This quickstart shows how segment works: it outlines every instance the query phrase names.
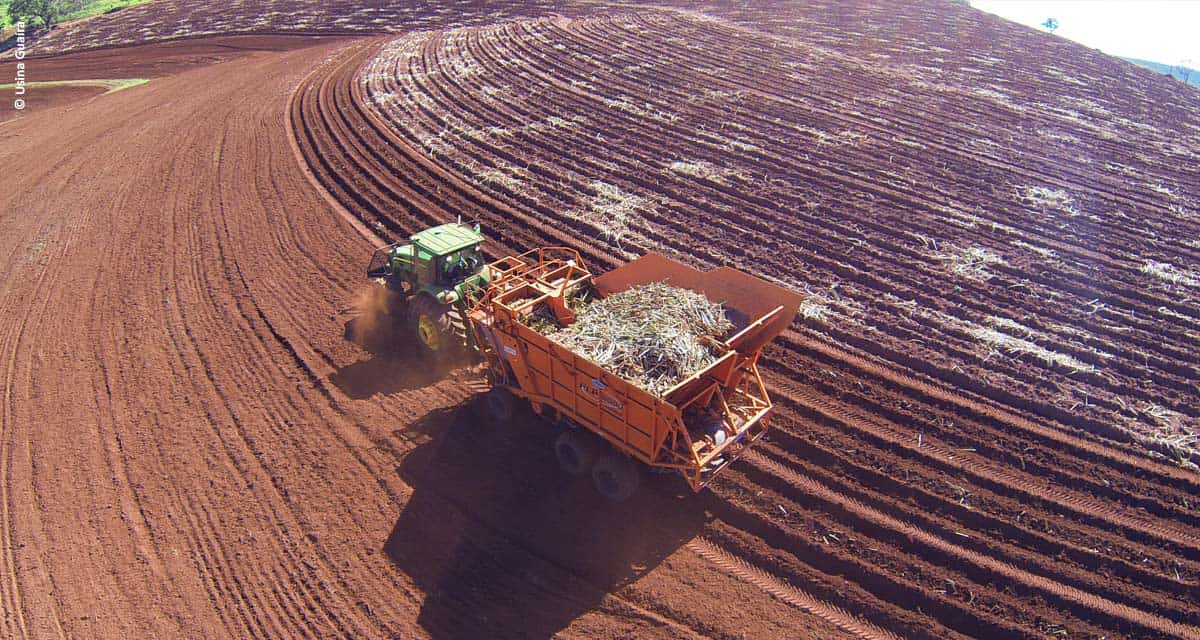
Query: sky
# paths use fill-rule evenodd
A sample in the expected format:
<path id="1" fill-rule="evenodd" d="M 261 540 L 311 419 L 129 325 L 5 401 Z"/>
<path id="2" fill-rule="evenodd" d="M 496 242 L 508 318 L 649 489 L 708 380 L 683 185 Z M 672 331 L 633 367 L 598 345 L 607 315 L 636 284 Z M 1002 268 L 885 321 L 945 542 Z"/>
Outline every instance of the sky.
<path id="1" fill-rule="evenodd" d="M 970 6 L 1042 30 L 1041 24 L 1048 18 L 1055 18 L 1060 25 L 1054 33 L 1114 56 L 1136 58 L 1172 65 L 1187 61 L 1186 66 L 1200 69 L 1200 0 L 971 0 Z"/>

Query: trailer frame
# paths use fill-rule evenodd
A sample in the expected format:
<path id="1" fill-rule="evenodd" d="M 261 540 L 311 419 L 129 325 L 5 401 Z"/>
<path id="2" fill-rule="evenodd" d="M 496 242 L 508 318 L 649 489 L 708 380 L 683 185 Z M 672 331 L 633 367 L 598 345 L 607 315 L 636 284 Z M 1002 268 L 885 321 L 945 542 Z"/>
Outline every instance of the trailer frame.
<path id="1" fill-rule="evenodd" d="M 494 386 L 504 388 L 529 402 L 534 411 L 587 429 L 618 451 L 650 467 L 680 473 L 693 491 L 699 491 L 768 432 L 773 407 L 757 365 L 763 347 L 793 321 L 802 295 L 728 267 L 702 272 L 657 254 L 648 254 L 598 277 L 592 274 L 577 251 L 566 247 L 543 247 L 515 256 L 507 256 L 484 266 L 487 284 L 468 292 L 469 324 Z M 602 297 L 636 285 L 658 281 L 695 290 L 724 305 L 741 320 L 727 338 L 709 341 L 718 359 L 657 397 L 530 328 L 526 321 L 538 305 L 545 303 L 564 324 L 574 321 L 566 296 L 584 286 Z"/>

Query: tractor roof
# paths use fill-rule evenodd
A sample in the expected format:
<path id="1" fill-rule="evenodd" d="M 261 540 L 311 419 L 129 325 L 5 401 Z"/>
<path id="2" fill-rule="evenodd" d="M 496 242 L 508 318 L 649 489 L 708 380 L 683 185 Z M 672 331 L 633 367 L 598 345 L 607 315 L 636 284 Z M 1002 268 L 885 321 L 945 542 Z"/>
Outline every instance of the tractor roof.
<path id="1" fill-rule="evenodd" d="M 471 226 L 460 223 L 449 223 L 427 229 L 411 236 L 410 241 L 434 256 L 446 255 L 483 241 L 483 236 Z"/>

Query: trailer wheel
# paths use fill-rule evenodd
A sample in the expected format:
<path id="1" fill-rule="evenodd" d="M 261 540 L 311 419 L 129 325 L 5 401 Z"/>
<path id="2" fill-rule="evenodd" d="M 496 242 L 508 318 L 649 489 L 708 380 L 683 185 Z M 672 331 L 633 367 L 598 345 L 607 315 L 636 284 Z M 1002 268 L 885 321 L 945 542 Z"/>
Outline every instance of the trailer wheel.
<path id="1" fill-rule="evenodd" d="M 485 405 L 488 413 L 493 422 L 501 424 L 508 423 L 513 417 L 515 410 L 515 400 L 512 394 L 507 388 L 501 387 L 495 387 L 487 393 L 485 400 Z"/>
<path id="2" fill-rule="evenodd" d="M 599 443 L 593 438 L 579 429 L 568 429 L 559 434 L 555 442 L 555 454 L 561 468 L 572 476 L 581 476 L 586 474 L 593 466 L 599 451 Z"/>
<path id="3" fill-rule="evenodd" d="M 598 459 L 592 469 L 593 484 L 598 492 L 605 497 L 616 502 L 623 502 L 633 495 L 640 483 L 640 470 L 636 463 L 628 457 L 614 452 L 604 455 Z"/>

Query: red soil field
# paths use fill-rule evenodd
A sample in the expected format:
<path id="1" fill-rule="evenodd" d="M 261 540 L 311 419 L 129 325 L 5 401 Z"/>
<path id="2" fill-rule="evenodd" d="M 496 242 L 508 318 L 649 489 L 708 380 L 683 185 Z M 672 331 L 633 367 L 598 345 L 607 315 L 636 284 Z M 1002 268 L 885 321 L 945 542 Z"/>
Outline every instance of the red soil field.
<path id="1" fill-rule="evenodd" d="M 0 122 L 12 120 L 37 111 L 53 109 L 74 103 L 104 93 L 106 89 L 100 86 L 65 85 L 48 87 L 29 87 L 37 99 L 32 102 L 28 101 L 22 110 L 17 110 L 9 100 L 0 111 Z"/>
<path id="2" fill-rule="evenodd" d="M 1180 85 L 1090 51 L 955 6 L 807 3 L 801 7 L 711 5 L 699 12 L 572 7 L 549 19 L 547 6 L 517 5 L 488 16 L 412 10 L 411 23 L 429 30 L 388 38 L 339 39 L 273 35 L 208 38 L 35 59 L 40 79 L 154 77 L 141 87 L 28 112 L 0 126 L 0 268 L 0 426 L 0 637 L 305 637 L 1200 638 L 1198 472 L 1191 462 L 1200 397 L 1197 393 L 1200 98 Z M 505 430 L 489 425 L 476 405 L 485 384 L 472 366 L 432 371 L 370 306 L 362 272 L 373 243 L 458 217 L 481 219 L 493 254 L 566 243 L 602 269 L 652 249 L 702 267 L 729 264 L 811 293 L 803 318 L 766 353 L 765 374 L 778 408 L 770 437 L 699 496 L 671 477 L 656 478 L 626 505 L 607 504 L 582 481 L 564 481 L 549 447 L 554 433 L 529 414 Z M 149 20 L 132 8 L 44 38 L 100 42 L 109 22 Z M 262 17 L 278 27 L 325 14 L 300 10 L 286 16 L 231 12 L 226 32 Z M 153 32 L 171 38 L 188 12 L 159 11 Z"/>
<path id="3" fill-rule="evenodd" d="M 402 373 L 415 365 L 394 336 L 368 334 L 359 346 L 344 337 L 358 328 L 363 259 L 372 247 L 314 191 L 288 141 L 289 96 L 303 76 L 345 45 L 294 38 L 291 51 L 255 52 L 235 60 L 168 75 L 74 109 L 34 112 L 0 129 L 6 183 L 3 225 L 3 443 L 2 632 L 3 637 L 331 637 L 635 636 L 664 638 L 743 634 L 773 638 L 803 628 L 823 637 L 849 637 L 836 625 L 863 625 L 784 584 L 765 582 L 800 606 L 762 594 L 764 578 L 736 564 L 727 569 L 700 556 L 716 548 L 703 540 L 704 510 L 684 487 L 669 486 L 626 508 L 605 503 L 586 485 L 563 483 L 548 447 L 549 431 L 530 419 L 511 432 L 490 430 L 477 419 L 473 398 L 481 382 L 469 371 Z M 710 604 L 721 597 L 744 602 L 737 610 L 712 615 Z M 147 47 L 126 50 L 132 64 L 163 52 Z"/>
<path id="4" fill-rule="evenodd" d="M 352 35 L 405 32 L 476 24 L 561 13 L 572 14 L 609 8 L 617 4 L 591 1 L 511 0 L 484 3 L 454 4 L 426 0 L 361 3 L 348 0 L 266 0 L 249 3 L 214 3 L 201 0 L 161 1 L 137 5 L 57 27 L 36 40 L 37 54 L 58 54 L 63 52 L 116 47 L 149 42 L 195 39 L 232 34 L 261 34 L 313 33 Z"/>

